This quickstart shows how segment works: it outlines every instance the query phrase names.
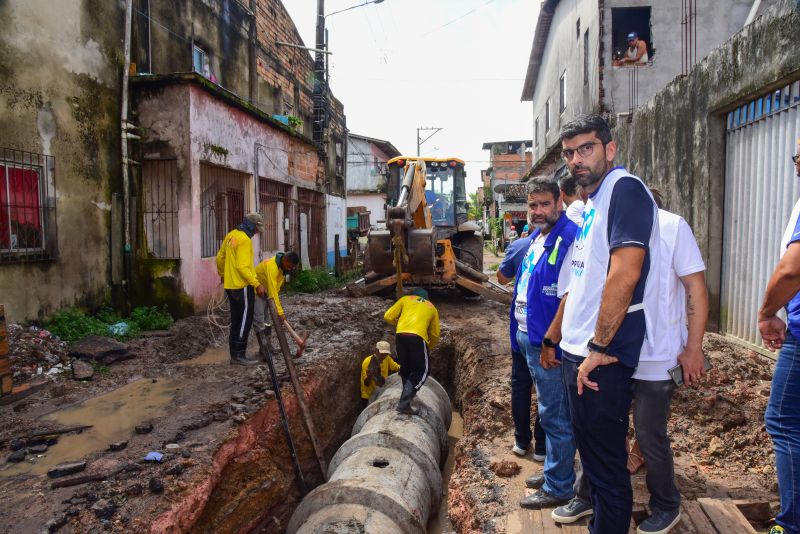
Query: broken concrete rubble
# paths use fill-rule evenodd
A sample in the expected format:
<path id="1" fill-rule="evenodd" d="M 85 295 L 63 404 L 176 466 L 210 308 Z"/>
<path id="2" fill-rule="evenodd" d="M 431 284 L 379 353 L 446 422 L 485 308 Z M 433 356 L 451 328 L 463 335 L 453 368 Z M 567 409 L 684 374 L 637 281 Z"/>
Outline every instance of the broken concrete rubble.
<path id="1" fill-rule="evenodd" d="M 87 465 L 87 460 L 79 460 L 81 461 L 68 462 L 57 465 L 48 471 L 47 474 L 50 478 L 57 478 L 83 471 Z"/>
<path id="2" fill-rule="evenodd" d="M 100 336 L 90 336 L 71 345 L 68 354 L 71 358 L 87 359 L 93 361 L 106 365 L 122 360 L 134 357 L 129 349 L 129 345 L 119 342 L 111 338 Z"/>
<path id="3" fill-rule="evenodd" d="M 86 362 L 82 360 L 77 359 L 72 362 L 71 367 L 74 380 L 88 380 L 92 378 L 95 372 L 94 368 L 91 364 Z"/>

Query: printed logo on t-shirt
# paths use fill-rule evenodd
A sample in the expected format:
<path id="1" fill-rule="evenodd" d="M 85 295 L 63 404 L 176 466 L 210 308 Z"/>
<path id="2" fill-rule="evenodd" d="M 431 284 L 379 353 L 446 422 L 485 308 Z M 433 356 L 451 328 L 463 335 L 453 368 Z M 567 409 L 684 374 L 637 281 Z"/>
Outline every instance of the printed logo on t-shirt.
<path id="1" fill-rule="evenodd" d="M 583 224 L 579 227 L 574 244 L 576 250 L 582 250 L 585 244 L 585 240 L 589 233 L 594 222 L 596 210 L 593 206 L 590 210 L 584 210 L 583 217 Z"/>
<path id="2" fill-rule="evenodd" d="M 556 283 L 552 283 L 554 284 L 543 286 L 542 289 L 542 294 L 549 297 L 557 297 L 558 289 L 558 284 Z"/>

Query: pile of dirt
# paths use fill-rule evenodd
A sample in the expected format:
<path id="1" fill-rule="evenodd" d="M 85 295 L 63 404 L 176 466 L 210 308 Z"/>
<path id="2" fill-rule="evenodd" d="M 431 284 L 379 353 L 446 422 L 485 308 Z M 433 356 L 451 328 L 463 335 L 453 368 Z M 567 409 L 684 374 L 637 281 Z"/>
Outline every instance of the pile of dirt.
<path id="1" fill-rule="evenodd" d="M 683 465 L 690 461 L 699 471 L 709 475 L 724 473 L 728 479 L 740 478 L 740 484 L 751 492 L 759 488 L 763 492 L 773 492 L 775 484 L 774 454 L 771 441 L 764 427 L 764 414 L 769 397 L 774 361 L 714 334 L 706 334 L 704 349 L 713 366 L 698 386 L 677 388 L 674 395 L 669 430 L 675 455 Z"/>

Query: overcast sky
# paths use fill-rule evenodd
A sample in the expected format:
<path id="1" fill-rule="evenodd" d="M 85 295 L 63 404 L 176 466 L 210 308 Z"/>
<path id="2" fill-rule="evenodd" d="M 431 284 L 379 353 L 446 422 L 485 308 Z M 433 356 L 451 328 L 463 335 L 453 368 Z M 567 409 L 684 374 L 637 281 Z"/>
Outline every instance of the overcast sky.
<path id="1" fill-rule="evenodd" d="M 379 4 L 372 4 L 328 17 L 326 22 L 332 54 L 330 72 L 332 92 L 344 105 L 349 130 L 353 133 L 388 140 L 405 155 L 416 154 L 416 127 L 444 127 L 422 146 L 422 156 L 459 157 L 467 161 L 468 191 L 475 192 L 480 183 L 480 170 L 488 167 L 489 152 L 481 149 L 483 142 L 532 138 L 532 114 L 530 102 L 521 103 L 520 98 L 539 7 L 537 0 L 385 0 Z M 306 45 L 314 47 L 316 0 L 283 0 Z M 326 14 L 361 3 L 365 0 L 325 0 Z"/>

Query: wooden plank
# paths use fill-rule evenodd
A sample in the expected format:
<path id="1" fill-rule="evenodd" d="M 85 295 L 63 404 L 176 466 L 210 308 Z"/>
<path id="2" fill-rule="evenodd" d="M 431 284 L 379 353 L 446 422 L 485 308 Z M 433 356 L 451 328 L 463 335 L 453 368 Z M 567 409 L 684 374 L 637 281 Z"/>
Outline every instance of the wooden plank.
<path id="1" fill-rule="evenodd" d="M 554 508 L 546 508 L 541 510 L 542 523 L 543 523 L 541 532 L 544 534 L 563 534 L 564 530 L 553 520 L 551 515 Z"/>
<path id="2" fill-rule="evenodd" d="M 566 524 L 561 524 L 561 530 L 562 534 L 588 534 L 588 524 L 586 520 L 582 519 L 574 523 Z"/>
<path id="3" fill-rule="evenodd" d="M 730 500 L 722 500 L 706 498 L 700 498 L 698 501 L 703 510 L 713 524 L 717 531 L 724 533 L 756 534 L 756 531 L 739 510 Z"/>
<path id="4" fill-rule="evenodd" d="M 310 411 L 307 405 L 304 392 L 298 378 L 292 357 L 289 350 L 286 333 L 283 327 L 283 321 L 278 314 L 274 300 L 270 296 L 267 300 L 267 302 L 274 327 L 284 359 L 285 364 L 290 376 L 300 410 L 319 465 L 323 480 L 327 481 L 327 467 L 323 452 L 317 439 Z"/>
<path id="5" fill-rule="evenodd" d="M 541 532 L 541 518 L 537 510 L 529 510 L 520 508 L 508 515 L 507 520 L 506 532 L 509 534 L 526 534 L 532 532 Z"/>
<path id="6" fill-rule="evenodd" d="M 0 396 L 11 394 L 13 388 L 12 379 L 12 374 L 9 353 L 9 348 L 4 309 L 4 305 L 0 304 Z"/>
<path id="7" fill-rule="evenodd" d="M 682 519 L 675 534 L 699 534 L 714 533 L 715 530 L 708 518 L 703 511 L 700 505 L 697 501 L 683 501 L 682 506 Z"/>
<path id="8" fill-rule="evenodd" d="M 741 500 L 732 500 L 733 503 L 749 521 L 758 522 L 769 522 L 773 517 L 769 502 L 763 501 Z"/>

